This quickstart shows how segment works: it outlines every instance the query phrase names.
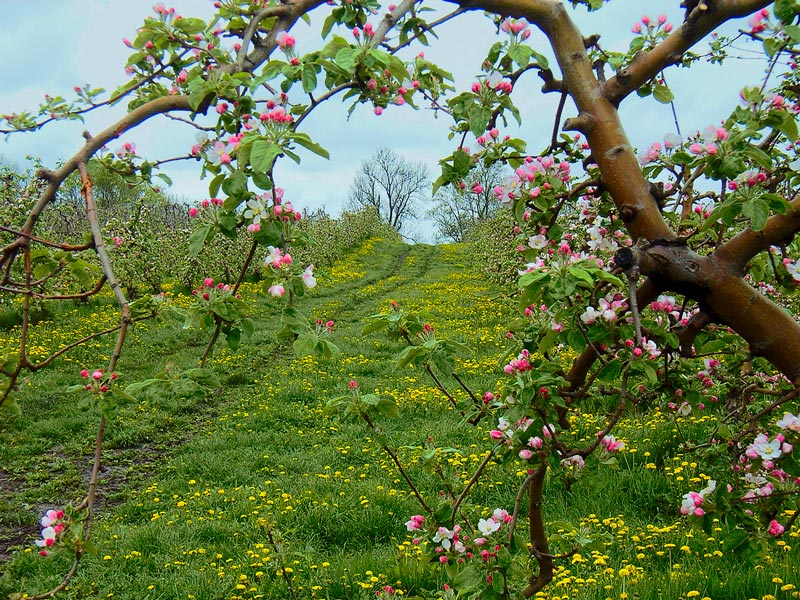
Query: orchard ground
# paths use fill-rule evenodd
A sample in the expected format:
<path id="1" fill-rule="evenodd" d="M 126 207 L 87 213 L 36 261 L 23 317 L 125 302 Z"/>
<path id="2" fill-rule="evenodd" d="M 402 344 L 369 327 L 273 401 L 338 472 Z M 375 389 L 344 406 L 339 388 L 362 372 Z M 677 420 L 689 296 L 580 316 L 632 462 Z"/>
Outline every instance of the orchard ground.
<path id="1" fill-rule="evenodd" d="M 496 423 L 466 424 L 422 369 L 395 370 L 393 358 L 403 347 L 376 334 L 360 335 L 364 316 L 389 310 L 393 300 L 409 311 L 425 311 L 436 332 L 467 344 L 474 351 L 458 358 L 458 372 L 474 392 L 501 391 L 506 377 L 501 369 L 506 343 L 504 325 L 512 315 L 512 302 L 480 275 L 472 245 L 411 246 L 374 238 L 318 275 L 321 284 L 297 303 L 307 315 L 335 323 L 330 337 L 343 351 L 337 359 L 294 358 L 290 345 L 277 339 L 276 301 L 259 293 L 260 283 L 246 284 L 242 294 L 257 325 L 255 336 L 236 352 L 218 348 L 210 363 L 220 382 L 212 391 L 146 398 L 119 407 L 108 428 L 99 498 L 101 515 L 93 531 L 94 552 L 88 554 L 63 598 L 374 598 L 376 594 L 432 597 L 432 589 L 444 594 L 445 573 L 429 566 L 404 523 L 420 509 L 378 440 L 364 426 L 324 413 L 327 400 L 346 393 L 349 381 L 399 404 L 401 418 L 380 420 L 380 426 L 426 498 L 433 500 L 450 486 L 461 486 L 493 445 L 489 433 Z M 713 425 L 719 416 L 715 406 L 683 416 L 654 410 L 629 409 L 614 434 L 625 443 L 615 465 L 545 493 L 545 516 L 550 534 L 558 534 L 559 523 L 571 523 L 604 542 L 601 549 L 577 552 L 558 562 L 555 581 L 537 596 L 553 600 L 623 598 L 800 598 L 800 557 L 796 529 L 763 555 L 746 557 L 714 534 L 693 528 L 678 514 L 683 494 L 704 487 L 709 479 L 696 455 L 681 451 L 682 442 Z M 0 443 L 2 569 L 0 595 L 44 592 L 59 583 L 71 560 L 66 553 L 41 557 L 34 544 L 43 512 L 81 498 L 91 464 L 96 413 L 62 391 L 80 380 L 80 371 L 107 363 L 112 341 L 100 339 L 62 357 L 52 369 L 25 380 L 19 400 L 23 415 L 3 421 Z M 118 370 L 125 384 L 168 369 L 174 374 L 195 364 L 207 336 L 175 323 L 162 327 L 146 321 L 138 324 Z M 109 296 L 55 314 L 43 314 L 31 337 L 32 353 L 49 354 L 77 332 L 115 324 L 118 314 Z M 511 510 L 527 468 L 520 462 L 493 463 L 477 485 L 471 511 L 476 521 L 499 507 Z M 600 426 L 588 412 L 572 418 L 572 426 L 590 438 Z M 426 469 L 421 455 L 434 443 L 439 449 L 441 476 Z M 0 344 L 13 348 L 19 337 L 10 324 Z M 187 305 L 191 298 L 172 291 L 166 295 L 177 305 Z M 451 379 L 445 383 L 459 401 L 467 396 Z"/>

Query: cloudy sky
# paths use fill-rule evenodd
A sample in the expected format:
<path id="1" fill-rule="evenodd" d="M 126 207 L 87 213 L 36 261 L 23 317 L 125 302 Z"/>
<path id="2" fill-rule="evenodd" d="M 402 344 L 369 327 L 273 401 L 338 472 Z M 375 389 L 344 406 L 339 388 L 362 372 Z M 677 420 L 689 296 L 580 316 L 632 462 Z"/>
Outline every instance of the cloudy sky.
<path id="1" fill-rule="evenodd" d="M 126 80 L 123 69 L 129 50 L 122 44 L 122 37 L 133 38 L 136 27 L 152 12 L 153 0 L 3 0 L 5 30 L 0 39 L 3 85 L 0 89 L 0 114 L 35 108 L 46 93 L 70 97 L 73 86 L 88 83 L 111 90 Z M 408 159 L 425 163 L 436 176 L 438 159 L 451 153 L 455 143 L 447 140 L 449 121 L 444 115 L 437 119 L 431 110 L 391 107 L 378 118 L 366 106 L 358 107 L 348 121 L 346 104 L 334 99 L 305 122 L 302 129 L 332 153 L 329 162 L 307 154 L 299 166 L 284 159 L 277 170 L 277 181 L 296 205 L 337 214 L 346 202 L 350 184 L 360 164 L 382 146 L 388 146 Z M 670 69 L 666 77 L 676 96 L 676 107 L 684 135 L 723 119 L 737 102 L 738 90 L 745 84 L 757 84 L 765 63 L 748 57 L 748 46 L 743 41 L 734 70 L 703 63 L 692 69 Z M 457 85 L 468 88 L 495 36 L 494 26 L 480 15 L 472 14 L 442 26 L 436 46 L 410 48 L 406 58 L 421 51 L 455 75 Z M 40 156 L 47 166 L 72 155 L 81 146 L 81 131 L 99 131 L 120 115 L 121 106 L 112 111 L 94 113 L 83 123 L 55 123 L 38 134 L 16 134 L 0 141 L 0 158 L 24 168 L 27 155 Z M 683 19 L 678 0 L 615 0 L 599 13 L 588 14 L 580 8 L 573 11 L 585 34 L 600 33 L 603 48 L 625 50 L 631 38 L 630 27 L 643 15 L 666 14 L 675 25 Z M 511 122 L 505 133 L 528 140 L 530 152 L 546 147 L 553 124 L 554 95 L 542 96 L 538 77 L 533 72 L 515 88 L 514 100 L 524 115 L 521 129 Z M 139 154 L 155 160 L 185 153 L 194 142 L 195 130 L 162 120 L 155 120 L 119 140 L 134 142 Z M 645 147 L 674 129 L 671 109 L 652 100 L 631 98 L 622 107 L 623 120 L 634 146 Z M 165 170 L 174 179 L 172 194 L 195 202 L 208 195 L 207 181 L 200 181 L 198 165 L 192 161 Z M 312 26 L 301 23 L 292 31 L 300 53 L 320 46 L 318 28 L 326 13 L 312 14 Z M 208 17 L 212 12 L 212 0 L 176 0 L 165 3 L 184 16 Z M 543 35 L 535 30 L 530 42 L 540 51 L 547 52 Z M 418 233 L 430 237 L 430 225 L 418 224 Z M 728 28 L 728 33 L 745 24 L 741 21 Z M 441 4 L 443 12 L 451 6 Z"/>

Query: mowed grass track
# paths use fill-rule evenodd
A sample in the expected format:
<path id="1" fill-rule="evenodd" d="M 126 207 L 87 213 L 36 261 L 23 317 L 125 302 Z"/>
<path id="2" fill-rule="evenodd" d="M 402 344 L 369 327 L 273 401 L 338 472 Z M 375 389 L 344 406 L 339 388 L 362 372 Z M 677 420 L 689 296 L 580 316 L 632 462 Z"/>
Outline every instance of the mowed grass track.
<path id="1" fill-rule="evenodd" d="M 455 489 L 464 483 L 490 447 L 488 418 L 477 427 L 466 425 L 422 369 L 394 370 L 393 357 L 404 347 L 378 334 L 361 337 L 364 316 L 387 310 L 393 300 L 409 311 L 425 311 L 439 335 L 466 343 L 474 352 L 459 359 L 458 372 L 476 394 L 498 390 L 504 380 L 498 364 L 505 349 L 505 326 L 513 312 L 513 303 L 484 281 L 470 245 L 411 246 L 373 239 L 320 275 L 320 285 L 297 304 L 310 318 L 336 321 L 331 338 L 343 351 L 337 359 L 294 358 L 290 345 L 277 339 L 279 304 L 256 294 L 257 283 L 243 290 L 257 324 L 256 334 L 235 353 L 219 347 L 210 365 L 220 377 L 221 386 L 207 397 L 167 397 L 122 407 L 108 429 L 99 519 L 93 531 L 97 552 L 87 556 L 64 597 L 146 599 L 371 598 L 386 584 L 406 595 L 430 597 L 446 580 L 420 561 L 403 522 L 420 510 L 391 461 L 362 424 L 322 414 L 328 399 L 347 393 L 348 381 L 398 402 L 401 418 L 380 420 L 380 426 L 426 497 L 435 501 L 444 484 L 417 463 L 425 445 L 454 449 L 445 460 L 444 478 Z M 621 470 L 592 473 L 566 490 L 554 487 L 547 497 L 546 518 L 553 521 L 571 520 L 607 538 L 606 551 L 576 554 L 560 566 L 555 583 L 541 595 L 551 598 L 796 598 L 798 555 L 792 540 L 754 565 L 745 565 L 710 535 L 689 530 L 677 514 L 681 495 L 704 481 L 702 466 L 676 452 L 678 433 L 669 418 L 655 411 L 646 417 L 630 414 L 617 433 L 628 444 L 619 457 Z M 30 547 L 38 534 L 37 521 L 44 509 L 80 499 L 90 466 L 97 415 L 80 409 L 62 390 L 79 380 L 79 368 L 103 366 L 111 341 L 77 352 L 25 386 L 20 397 L 23 416 L 4 423 L 0 443 L 0 536 L 10 544 L 23 544 L 1 568 L 0 597 L 16 592 L 42 592 L 57 584 L 71 562 L 65 554 L 42 558 Z M 208 333 L 146 323 L 138 326 L 119 368 L 125 383 L 151 376 L 169 364 L 177 371 L 195 366 Z M 511 508 L 524 472 L 520 464 L 492 465 L 473 493 L 471 510 L 476 517 L 497 507 Z M 80 308 L 40 327 L 42 347 L 59 343 L 59 332 L 113 319 L 113 307 L 98 305 Z M 466 395 L 448 376 L 444 382 L 459 400 Z M 575 425 L 596 431 L 590 414 Z M 692 416 L 681 427 L 700 425 Z"/>

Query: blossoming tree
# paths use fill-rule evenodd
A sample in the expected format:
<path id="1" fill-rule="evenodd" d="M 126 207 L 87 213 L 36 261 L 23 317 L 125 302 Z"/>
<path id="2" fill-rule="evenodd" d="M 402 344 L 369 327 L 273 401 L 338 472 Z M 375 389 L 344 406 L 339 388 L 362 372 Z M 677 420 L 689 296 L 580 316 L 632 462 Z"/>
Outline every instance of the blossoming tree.
<path id="1" fill-rule="evenodd" d="M 274 165 L 281 158 L 301 162 L 305 153 L 328 154 L 302 127 L 315 108 L 336 97 L 373 105 L 376 115 L 423 103 L 451 117 L 455 151 L 441 161 L 441 174 L 433 187 L 470 185 L 474 166 L 504 162 L 515 169 L 513 177 L 493 191 L 515 216 L 520 249 L 528 263 L 518 282 L 523 315 L 510 326 L 505 390 L 487 393 L 462 410 L 471 422 L 494 419 L 492 456 L 522 461 L 528 472 L 513 512 L 500 508 L 472 528 L 465 517 L 467 487 L 450 509 L 437 510 L 417 495 L 426 514 L 410 517 L 408 530 L 428 530 L 434 551 L 464 596 L 507 598 L 518 590 L 529 598 L 551 581 L 557 556 L 551 544 L 579 544 L 573 537 L 548 538 L 541 507 L 548 473 L 563 481 L 578 476 L 589 459 L 608 463 L 622 445 L 611 430 L 631 403 L 685 414 L 723 399 L 725 414 L 705 440 L 686 440 L 729 478 L 675 500 L 683 514 L 701 520 L 719 514 L 735 536 L 782 535 L 800 511 L 782 522 L 776 517 L 800 490 L 792 450 L 800 432 L 800 419 L 788 410 L 800 383 L 800 327 L 793 315 L 792 287 L 800 279 L 795 236 L 800 227 L 798 184 L 798 0 L 687 0 L 683 23 L 645 17 L 635 23 L 628 52 L 604 51 L 595 32 L 580 32 L 567 8 L 559 0 L 455 0 L 450 11 L 426 22 L 425 2 L 406 0 L 384 7 L 375 0 L 287 0 L 280 2 L 220 0 L 210 22 L 181 15 L 159 3 L 130 44 L 129 81 L 104 100 L 100 89 L 76 88 L 74 100 L 50 96 L 38 112 L 4 115 L 3 132 L 35 131 L 56 120 L 74 118 L 124 100 L 129 113 L 102 131 L 86 134 L 82 147 L 56 170 L 41 169 L 42 192 L 18 223 L 3 224 L 2 293 L 22 295 L 25 314 L 19 356 L 5 358 L 2 370 L 6 403 L 21 373 L 47 367 L 28 358 L 25 333 L 31 299 L 85 298 L 110 284 L 121 308 L 118 343 L 109 366 L 82 388 L 100 398 L 116 392 L 112 374 L 130 323 L 157 308 L 153 299 L 130 305 L 121 292 L 96 214 L 87 163 L 95 159 L 132 178 L 150 183 L 159 166 L 137 155 L 132 144 L 111 155 L 104 146 L 152 118 L 166 114 L 203 130 L 189 154 L 211 178 L 209 199 L 190 211 L 198 224 L 190 242 L 195 253 L 217 236 L 251 235 L 250 258 L 266 260 L 266 294 L 292 297 L 315 284 L 312 267 L 294 265 L 288 247 L 299 238 L 295 225 L 299 215 L 275 180 Z M 724 62 L 730 39 L 714 38 L 709 56 L 692 50 L 718 26 L 741 16 L 750 20 L 737 37 L 751 38 L 765 53 L 769 66 L 766 78 L 742 89 L 742 104 L 724 119 L 687 138 L 672 134 L 636 155 L 617 110 L 638 95 L 668 103 L 673 99 L 663 72 L 707 58 Z M 446 70 L 420 55 L 401 59 L 404 47 L 424 43 L 440 24 L 480 10 L 499 27 L 470 89 L 456 93 Z M 542 92 L 560 95 L 555 131 L 546 149 L 537 149 L 500 131 L 508 115 L 519 118 L 515 85 L 532 71 L 542 77 Z M 236 299 L 238 283 L 203 282 L 187 322 L 213 330 L 203 361 L 220 334 L 234 347 L 253 328 Z M 81 246 L 38 236 L 37 224 L 70 172 L 81 172 L 91 240 Z M 387 329 L 410 344 L 403 360 L 422 362 L 457 348 L 438 339 L 432 327 L 395 309 L 374 319 L 372 330 Z M 322 20 L 322 47 L 304 54 L 291 31 L 299 19 Z M 588 437 L 574 425 L 576 412 L 591 407 L 607 415 L 605 426 Z M 43 520 L 43 549 L 57 543 L 70 514 L 48 513 Z M 351 411 L 368 416 L 372 409 L 394 410 L 351 384 Z M 291 331 L 309 348 L 316 347 L 313 328 L 289 311 Z M 531 26 L 544 32 L 554 64 L 531 41 Z M 602 10 L 604 0 L 572 0 L 581 10 Z M 102 269 L 97 275 L 82 253 L 95 252 Z M 536 567 L 520 578 L 519 557 Z M 514 532 L 526 521 L 527 540 L 519 542 Z M 79 560 L 87 526 L 74 543 Z M 86 505 L 90 508 L 97 466 Z"/>

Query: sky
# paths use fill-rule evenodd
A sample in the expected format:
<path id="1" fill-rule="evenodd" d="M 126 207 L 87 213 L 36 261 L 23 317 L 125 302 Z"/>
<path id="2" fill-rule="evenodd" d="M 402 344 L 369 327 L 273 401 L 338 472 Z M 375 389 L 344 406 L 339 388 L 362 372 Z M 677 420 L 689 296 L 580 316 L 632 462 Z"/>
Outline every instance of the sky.
<path id="1" fill-rule="evenodd" d="M 126 80 L 123 68 L 129 52 L 121 38 L 132 38 L 145 17 L 152 15 L 154 0 L 0 0 L 4 13 L 5 32 L 0 38 L 0 55 L 6 57 L 0 68 L 0 114 L 35 109 L 46 93 L 70 97 L 74 86 L 88 83 L 111 91 Z M 386 145 L 411 162 L 422 162 L 436 178 L 439 159 L 450 154 L 458 142 L 448 140 L 450 120 L 420 105 L 420 110 L 393 106 L 377 117 L 367 105 L 359 106 L 348 120 L 347 105 L 334 98 L 304 122 L 302 129 L 331 153 L 330 161 L 305 153 L 299 166 L 288 160 L 279 161 L 275 179 L 295 205 L 313 211 L 321 207 L 334 216 L 346 206 L 349 188 L 360 164 Z M 765 66 L 762 61 L 747 58 L 747 44 L 741 44 L 743 58 L 732 68 L 701 63 L 691 69 L 668 69 L 667 80 L 674 92 L 681 129 L 685 135 L 722 120 L 736 104 L 741 86 L 757 84 Z M 497 40 L 494 26 L 477 12 L 444 24 L 431 47 L 411 46 L 404 59 L 421 52 L 455 75 L 457 89 L 469 88 L 489 46 Z M 55 122 L 39 133 L 15 134 L 0 140 L 0 158 L 25 169 L 28 155 L 40 157 L 48 167 L 74 154 L 82 144 L 81 132 L 99 131 L 122 115 L 122 105 L 108 111 L 96 111 L 83 122 Z M 665 14 L 676 25 L 684 17 L 677 0 L 613 0 L 600 12 L 588 14 L 582 7 L 572 11 L 584 34 L 599 33 L 602 48 L 624 51 L 631 39 L 631 26 L 643 15 Z M 525 139 L 531 152 L 548 146 L 557 96 L 540 94 L 540 79 L 531 72 L 516 86 L 513 97 L 524 118 L 521 128 L 512 120 L 501 133 Z M 186 153 L 195 141 L 196 130 L 162 119 L 155 119 L 110 145 L 113 150 L 124 142 L 135 142 L 138 154 L 155 160 Z M 620 117 L 634 146 L 644 148 L 675 129 L 670 107 L 652 100 L 632 97 L 623 104 Z M 198 162 L 173 163 L 165 172 L 174 180 L 169 192 L 187 202 L 197 202 L 208 196 L 208 180 L 200 180 Z M 301 22 L 292 30 L 299 53 L 319 47 L 319 27 L 325 13 L 313 14 L 311 27 Z M 212 0 L 175 0 L 165 3 L 184 16 L 208 17 L 213 13 Z M 412 224 L 410 234 L 427 241 L 435 236 L 430 221 Z M 543 34 L 535 29 L 529 41 L 539 51 L 549 55 Z M 742 20 L 727 27 L 728 32 L 745 26 Z M 569 104 L 563 118 L 574 115 Z M 452 5 L 440 4 L 441 10 L 450 10 Z"/>

